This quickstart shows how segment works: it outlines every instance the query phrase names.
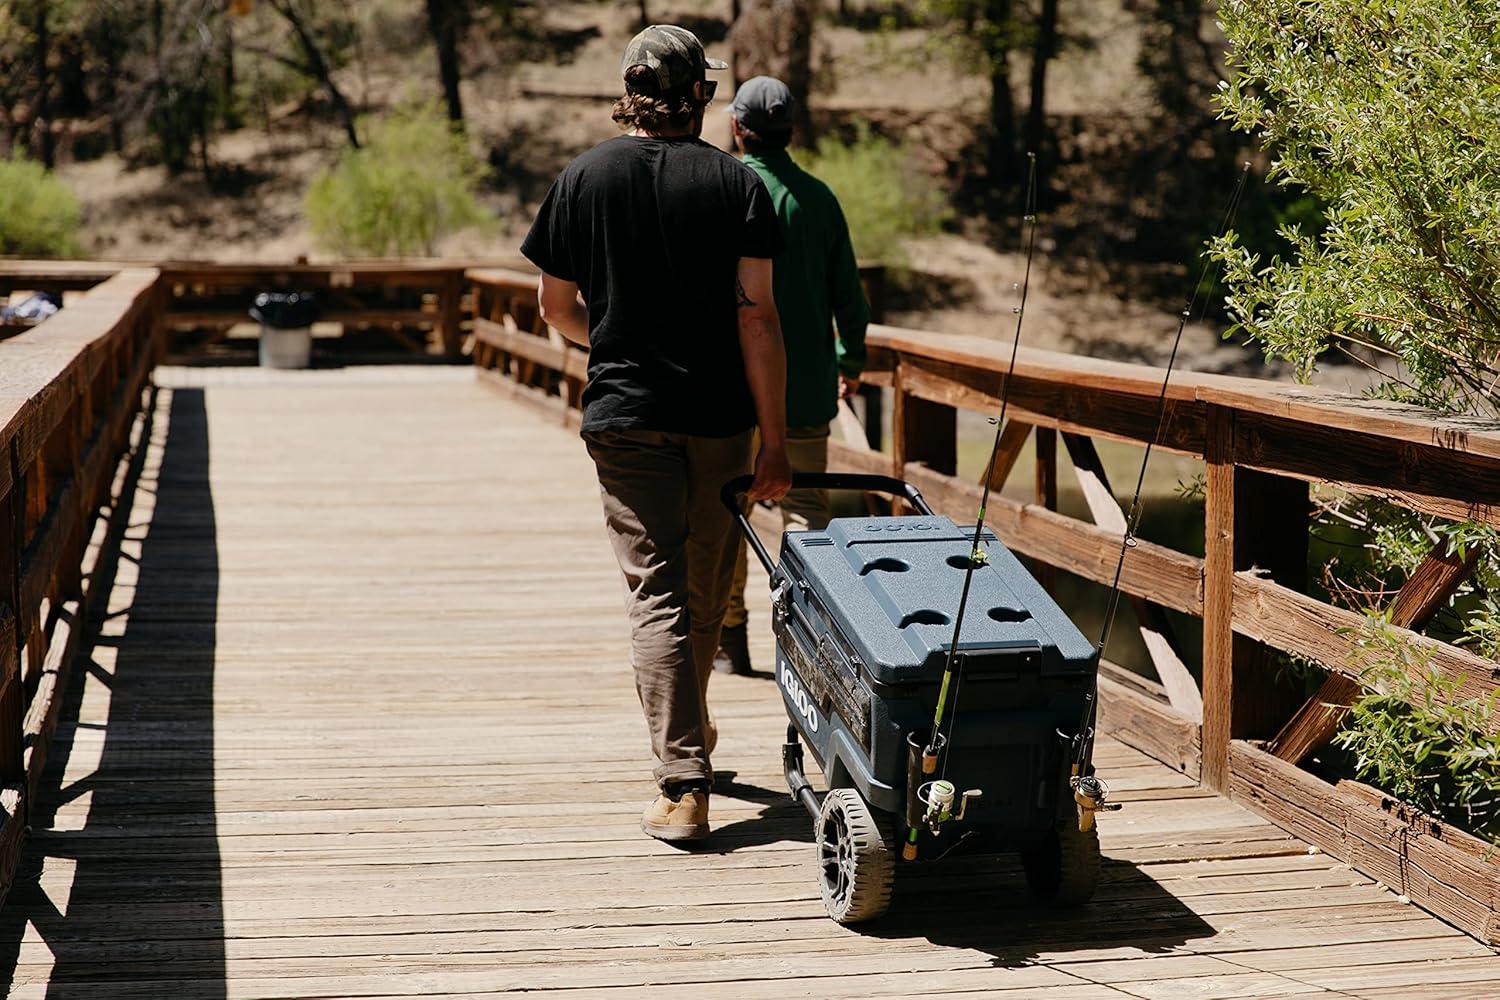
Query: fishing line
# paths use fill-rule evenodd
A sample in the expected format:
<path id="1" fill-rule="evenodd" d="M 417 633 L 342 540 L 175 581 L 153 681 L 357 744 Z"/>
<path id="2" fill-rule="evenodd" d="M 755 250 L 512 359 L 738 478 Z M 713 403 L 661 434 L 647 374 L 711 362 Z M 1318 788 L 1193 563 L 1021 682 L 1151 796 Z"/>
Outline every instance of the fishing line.
<path id="1" fill-rule="evenodd" d="M 1126 515 L 1126 522 L 1097 649 L 1101 662 L 1111 634 L 1121 595 L 1120 584 L 1128 550 L 1137 544 L 1136 532 L 1142 515 L 1142 493 L 1148 464 L 1165 422 L 1169 384 L 1178 356 L 1185 328 L 1197 308 L 1200 322 L 1206 312 L 1205 284 L 1214 266 L 1213 260 L 1205 250 L 1199 272 L 1187 303 L 1180 314 L 1172 348 L 1160 388 L 1156 423 L 1152 437 L 1147 440 L 1131 502 Z M 1085 775 L 1092 751 L 1098 692 L 1097 671 L 1089 696 L 1086 700 L 1078 736 L 1078 745 L 1074 760 L 1074 777 Z M 1222 238 L 1232 225 L 1247 185 L 1251 164 L 1246 162 L 1225 209 L 1215 237 Z"/>
<path id="2" fill-rule="evenodd" d="M 963 679 L 962 660 L 958 653 L 960 638 L 974 571 L 989 560 L 982 547 L 984 522 L 995 464 L 997 460 L 1020 343 L 1035 246 L 1037 187 L 1036 153 L 1028 153 L 1028 178 L 1022 219 L 1028 226 L 1025 265 L 1019 305 L 1015 307 L 1016 325 L 1012 352 L 1002 389 L 1000 414 L 995 420 L 995 437 L 985 471 L 979 508 L 947 659 L 933 726 L 934 738 L 928 749 L 929 753 L 950 745 L 957 717 L 956 709 Z M 949 713 L 948 732 L 942 735 L 950 678 L 953 682 L 953 712 Z M 941 777 L 945 777 L 949 753 L 942 756 Z"/>

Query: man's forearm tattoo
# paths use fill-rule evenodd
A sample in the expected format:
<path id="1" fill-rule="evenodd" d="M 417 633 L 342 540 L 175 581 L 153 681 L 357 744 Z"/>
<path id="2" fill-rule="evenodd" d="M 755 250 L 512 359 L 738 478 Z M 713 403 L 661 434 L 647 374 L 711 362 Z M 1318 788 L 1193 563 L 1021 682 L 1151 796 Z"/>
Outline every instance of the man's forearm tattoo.
<path id="1" fill-rule="evenodd" d="M 736 278 L 737 307 L 742 308 L 747 308 L 754 307 L 758 304 L 750 298 L 745 289 L 741 280 Z"/>

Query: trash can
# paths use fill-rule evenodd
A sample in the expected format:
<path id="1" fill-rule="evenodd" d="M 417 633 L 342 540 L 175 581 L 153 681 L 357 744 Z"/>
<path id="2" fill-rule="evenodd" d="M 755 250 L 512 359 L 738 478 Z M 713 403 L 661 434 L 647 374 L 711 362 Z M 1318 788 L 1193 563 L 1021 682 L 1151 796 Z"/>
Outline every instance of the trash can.
<path id="1" fill-rule="evenodd" d="M 308 368 L 312 343 L 311 324 L 316 320 L 316 305 L 312 294 L 294 293 L 261 293 L 256 296 L 249 315 L 260 323 L 259 362 L 262 367 L 281 369 Z"/>

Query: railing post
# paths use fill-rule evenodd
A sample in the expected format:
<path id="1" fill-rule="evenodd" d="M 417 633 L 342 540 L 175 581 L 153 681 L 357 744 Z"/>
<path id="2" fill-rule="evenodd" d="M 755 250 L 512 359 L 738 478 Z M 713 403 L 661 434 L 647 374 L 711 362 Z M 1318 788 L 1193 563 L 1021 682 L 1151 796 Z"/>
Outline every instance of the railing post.
<path id="1" fill-rule="evenodd" d="M 923 399 L 906 392 L 901 383 L 899 364 L 897 369 L 893 424 L 895 474 L 902 477 L 906 463 L 922 462 L 934 471 L 951 475 L 956 472 L 956 456 L 957 410 L 953 407 Z"/>
<path id="2" fill-rule="evenodd" d="M 858 393 L 863 402 L 864 431 L 867 445 L 871 451 L 881 451 L 883 444 L 883 389 L 877 385 L 865 383 L 860 386 Z"/>
<path id="3" fill-rule="evenodd" d="M 454 270 L 445 274 L 439 296 L 439 331 L 442 350 L 447 358 L 456 358 L 460 355 L 462 334 L 461 328 L 462 316 L 461 302 L 463 293 L 463 271 Z"/>
<path id="4" fill-rule="evenodd" d="M 864 404 L 864 425 L 867 443 L 871 451 L 881 451 L 883 444 L 883 392 L 880 386 L 868 383 L 862 384 L 858 392 Z M 870 319 L 872 323 L 885 323 L 887 272 L 885 265 L 861 267 L 860 272 L 865 288 L 870 309 Z"/>
<path id="5" fill-rule="evenodd" d="M 1229 750 L 1233 710 L 1233 636 L 1232 627 L 1235 533 L 1235 496 L 1233 411 L 1214 405 L 1207 410 L 1205 453 L 1206 462 L 1202 696 L 1203 700 L 1201 783 L 1212 789 L 1227 792 L 1229 783 Z"/>

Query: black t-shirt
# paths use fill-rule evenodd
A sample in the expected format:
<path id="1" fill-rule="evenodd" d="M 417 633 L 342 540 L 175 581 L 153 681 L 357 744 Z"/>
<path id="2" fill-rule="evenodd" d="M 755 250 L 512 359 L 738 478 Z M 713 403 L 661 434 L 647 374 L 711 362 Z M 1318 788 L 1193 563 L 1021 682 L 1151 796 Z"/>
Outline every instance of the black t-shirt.
<path id="1" fill-rule="evenodd" d="M 621 136 L 599 144 L 570 163 L 553 184 L 520 251 L 549 275 L 578 283 L 588 308 L 590 348 L 582 430 L 641 429 L 715 437 L 735 435 L 755 425 L 755 415 L 738 339 L 736 276 L 740 257 L 774 258 L 783 240 L 771 198 L 755 173 L 729 155 L 694 137 L 654 138 Z"/>

